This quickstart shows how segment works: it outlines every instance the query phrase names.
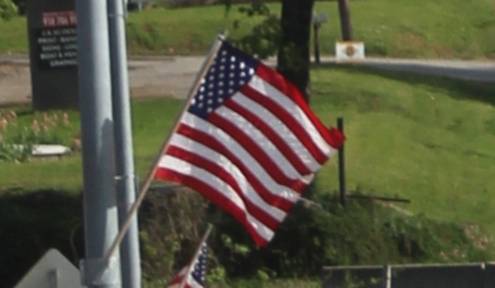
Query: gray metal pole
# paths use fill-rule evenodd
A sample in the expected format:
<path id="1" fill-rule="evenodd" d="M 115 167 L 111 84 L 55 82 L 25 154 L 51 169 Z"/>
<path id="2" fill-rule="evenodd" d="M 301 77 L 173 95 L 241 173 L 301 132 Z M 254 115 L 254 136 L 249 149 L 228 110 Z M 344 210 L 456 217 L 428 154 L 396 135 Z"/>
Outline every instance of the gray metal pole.
<path id="1" fill-rule="evenodd" d="M 116 158 L 117 170 L 117 190 L 119 225 L 121 227 L 126 220 L 131 206 L 135 200 L 136 187 L 135 174 L 133 159 L 133 147 L 131 121 L 127 58 L 125 31 L 125 10 L 123 0 L 108 0 L 109 9 L 110 48 L 112 84 L 113 113 L 115 124 Z M 122 281 L 122 288 L 141 288 L 141 274 L 139 244 L 137 213 L 134 213 L 128 231 L 120 246 Z"/>
<path id="2" fill-rule="evenodd" d="M 83 205 L 84 213 L 85 257 L 81 264 L 82 284 L 88 287 L 120 287 L 120 265 L 118 255 L 107 260 L 103 257 L 111 245 L 118 232 L 118 225 L 116 195 L 114 185 L 115 170 L 114 147 L 114 137 L 112 113 L 109 45 L 107 13 L 107 1 L 95 0 L 78 0 L 76 4 L 78 20 L 78 28 L 79 86 L 81 121 L 84 186 Z"/>

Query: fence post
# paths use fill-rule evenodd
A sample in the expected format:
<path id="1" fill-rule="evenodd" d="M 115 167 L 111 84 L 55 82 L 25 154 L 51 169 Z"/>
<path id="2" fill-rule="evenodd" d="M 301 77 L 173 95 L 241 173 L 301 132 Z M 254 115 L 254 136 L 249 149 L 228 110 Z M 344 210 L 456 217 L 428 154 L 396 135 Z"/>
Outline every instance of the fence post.
<path id="1" fill-rule="evenodd" d="M 340 202 L 342 206 L 346 206 L 346 185 L 345 168 L 344 149 L 344 145 L 343 143 L 338 152 L 338 162 L 339 180 Z M 338 117 L 337 120 L 337 126 L 339 130 L 343 133 L 344 131 L 344 121 L 343 117 Z"/>
<path id="2" fill-rule="evenodd" d="M 482 288 L 486 288 L 490 287 L 489 275 L 490 271 L 489 270 L 490 264 L 486 262 L 482 262 L 480 265 L 483 272 L 483 281 Z"/>
<path id="3" fill-rule="evenodd" d="M 388 264 L 384 266 L 383 281 L 383 288 L 391 288 L 392 286 L 392 269 L 391 265 L 388 265 Z"/>

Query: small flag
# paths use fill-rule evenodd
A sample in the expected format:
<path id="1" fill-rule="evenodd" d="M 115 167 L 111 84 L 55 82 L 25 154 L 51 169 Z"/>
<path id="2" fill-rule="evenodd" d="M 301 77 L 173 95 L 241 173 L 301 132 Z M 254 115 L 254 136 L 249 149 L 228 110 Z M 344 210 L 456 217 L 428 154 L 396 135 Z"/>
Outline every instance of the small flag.
<path id="1" fill-rule="evenodd" d="M 190 100 L 158 163 L 154 179 L 175 181 L 191 187 L 237 219 L 246 229 L 258 246 L 264 246 L 273 238 L 275 230 L 313 178 L 315 173 L 341 145 L 344 137 L 337 129 L 327 129 L 312 112 L 298 89 L 277 72 L 227 43 L 223 42 L 194 95 Z"/>
<path id="2" fill-rule="evenodd" d="M 197 254 L 189 265 L 180 270 L 178 274 L 172 279 L 168 285 L 168 288 L 200 288 L 204 287 L 206 272 L 207 259 L 208 249 L 207 245 L 205 241 L 203 241 Z"/>

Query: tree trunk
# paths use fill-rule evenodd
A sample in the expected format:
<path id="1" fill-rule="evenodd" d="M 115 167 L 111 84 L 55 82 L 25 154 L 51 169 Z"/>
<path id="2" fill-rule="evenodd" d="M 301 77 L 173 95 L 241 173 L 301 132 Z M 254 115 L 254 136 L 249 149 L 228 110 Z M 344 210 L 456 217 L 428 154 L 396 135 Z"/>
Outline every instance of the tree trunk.
<path id="1" fill-rule="evenodd" d="M 339 0 L 338 3 L 339 11 L 341 26 L 342 40 L 345 41 L 352 41 L 352 27 L 350 19 L 350 11 L 349 9 L 348 0 Z"/>
<path id="2" fill-rule="evenodd" d="M 281 27 L 282 34 L 281 41 L 278 53 L 278 69 L 284 76 L 298 87 L 304 94 L 308 102 L 309 96 L 307 92 L 309 81 L 310 55 L 309 45 L 311 29 L 311 24 L 314 0 L 282 0 Z"/>

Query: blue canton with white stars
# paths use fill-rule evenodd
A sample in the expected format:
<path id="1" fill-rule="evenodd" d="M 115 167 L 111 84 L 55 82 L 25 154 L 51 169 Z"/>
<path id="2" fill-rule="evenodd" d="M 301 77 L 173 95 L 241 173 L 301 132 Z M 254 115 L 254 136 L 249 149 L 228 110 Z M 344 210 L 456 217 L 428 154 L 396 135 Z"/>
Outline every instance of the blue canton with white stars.
<path id="1" fill-rule="evenodd" d="M 220 106 L 232 96 L 245 84 L 250 81 L 251 77 L 255 74 L 255 69 L 258 64 L 257 60 L 237 49 L 224 41 L 211 66 L 210 66 L 190 104 L 188 111 L 199 117 L 206 119 L 210 113 Z"/>
<path id="2" fill-rule="evenodd" d="M 208 251 L 207 244 L 203 243 L 197 260 L 195 264 L 194 265 L 193 270 L 191 274 L 195 281 L 202 285 L 204 285 L 206 272 L 207 258 Z"/>

